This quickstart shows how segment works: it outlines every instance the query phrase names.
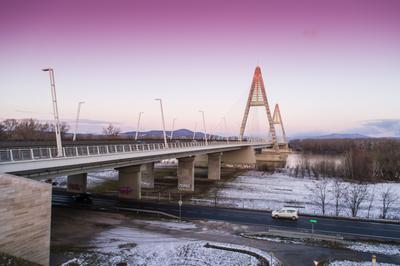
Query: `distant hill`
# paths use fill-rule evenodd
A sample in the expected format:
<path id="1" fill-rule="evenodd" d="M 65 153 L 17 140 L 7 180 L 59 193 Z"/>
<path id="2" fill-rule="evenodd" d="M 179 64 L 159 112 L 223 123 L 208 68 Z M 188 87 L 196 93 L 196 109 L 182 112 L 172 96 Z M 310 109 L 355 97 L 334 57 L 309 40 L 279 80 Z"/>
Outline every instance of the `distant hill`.
<path id="1" fill-rule="evenodd" d="M 162 138 L 163 136 L 163 131 L 161 130 L 151 130 L 149 131 L 143 131 L 138 133 L 138 136 L 142 138 Z M 173 136 L 175 138 L 189 139 L 193 138 L 193 131 L 186 129 L 178 129 L 173 131 Z M 129 131 L 127 132 L 122 133 L 119 135 L 128 136 L 135 136 L 136 132 L 137 131 Z M 200 132 L 196 132 L 196 139 L 203 138 L 204 138 L 204 133 Z M 166 136 L 170 136 L 171 132 L 172 131 L 166 131 Z"/>
<path id="2" fill-rule="evenodd" d="M 359 134 L 350 134 L 332 133 L 334 134 L 323 135 L 315 137 L 307 137 L 310 139 L 366 139 L 371 137 Z"/>
<path id="3" fill-rule="evenodd" d="M 365 135 L 354 133 L 347 133 L 349 134 L 343 133 L 342 133 L 322 134 L 314 133 L 315 134 L 309 133 L 291 136 L 290 135 L 289 140 L 293 140 L 312 139 L 368 139 L 372 137 L 370 137 Z"/>

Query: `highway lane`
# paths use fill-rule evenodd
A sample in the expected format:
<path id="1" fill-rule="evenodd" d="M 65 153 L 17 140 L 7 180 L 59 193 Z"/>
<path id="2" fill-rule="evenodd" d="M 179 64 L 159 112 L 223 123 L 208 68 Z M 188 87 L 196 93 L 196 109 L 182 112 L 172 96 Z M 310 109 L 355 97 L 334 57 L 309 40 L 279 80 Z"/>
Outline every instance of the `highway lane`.
<path id="1" fill-rule="evenodd" d="M 271 227 L 288 230 L 311 230 L 311 225 L 309 222 L 310 217 L 301 215 L 298 221 L 282 220 L 276 220 L 271 217 L 271 213 L 266 211 L 247 210 L 237 209 L 208 207 L 195 205 L 182 205 L 182 217 L 190 219 L 205 219 L 247 224 L 265 225 Z M 400 241 L 400 224 L 380 223 L 343 219 L 321 218 L 311 218 L 318 221 L 314 228 L 317 233 L 337 234 L 360 235 L 369 238 L 383 238 L 387 240 L 396 240 Z M 76 203 L 72 198 L 72 194 L 62 191 L 53 190 L 53 207 L 61 204 L 72 207 L 89 208 L 92 206 L 98 208 L 134 208 L 161 211 L 178 216 L 179 212 L 178 204 L 163 203 L 139 201 L 121 201 L 114 197 L 94 195 L 92 204 L 84 204 Z"/>

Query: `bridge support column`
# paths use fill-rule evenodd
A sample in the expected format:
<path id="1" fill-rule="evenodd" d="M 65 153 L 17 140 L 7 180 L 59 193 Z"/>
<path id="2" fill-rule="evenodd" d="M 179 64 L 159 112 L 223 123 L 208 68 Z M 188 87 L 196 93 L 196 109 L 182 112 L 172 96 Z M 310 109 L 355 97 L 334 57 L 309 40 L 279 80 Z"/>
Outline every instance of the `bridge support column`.
<path id="1" fill-rule="evenodd" d="M 211 153 L 213 154 L 208 154 L 208 179 L 211 180 L 220 180 L 221 174 L 221 159 L 222 153 Z"/>
<path id="2" fill-rule="evenodd" d="M 141 199 L 141 166 L 139 165 L 134 165 L 136 166 L 132 166 L 122 167 L 117 169 L 119 172 L 119 190 L 118 197 L 122 198 L 131 199 Z"/>
<path id="3" fill-rule="evenodd" d="M 194 191 L 194 156 L 190 157 L 180 158 L 178 160 L 178 167 L 177 171 L 178 181 L 178 188 L 179 190 L 188 191 Z"/>
<path id="4" fill-rule="evenodd" d="M 144 188 L 154 188 L 154 163 L 146 163 L 148 164 L 143 164 L 141 167 L 141 174 L 142 172 L 141 179 L 141 187 Z"/>
<path id="5" fill-rule="evenodd" d="M 68 176 L 67 179 L 67 191 L 69 192 L 82 193 L 86 193 L 87 183 L 87 173 L 80 173 L 82 174 L 77 174 Z"/>

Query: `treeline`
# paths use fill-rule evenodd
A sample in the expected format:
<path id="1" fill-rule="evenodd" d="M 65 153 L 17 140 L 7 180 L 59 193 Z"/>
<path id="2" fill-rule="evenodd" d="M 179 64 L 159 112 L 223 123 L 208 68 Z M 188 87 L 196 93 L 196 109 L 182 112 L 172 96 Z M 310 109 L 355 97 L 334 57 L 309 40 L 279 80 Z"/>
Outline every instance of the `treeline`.
<path id="1" fill-rule="evenodd" d="M 342 154 L 347 151 L 353 148 L 358 148 L 366 150 L 370 149 L 374 146 L 383 142 L 389 141 L 386 139 L 369 139 L 312 139 L 294 140 L 290 141 L 289 145 L 292 150 L 305 153 L 320 154 L 329 154 L 333 155 Z"/>
<path id="2" fill-rule="evenodd" d="M 292 175 L 299 177 L 309 176 L 313 176 L 317 178 L 322 177 L 341 177 L 349 180 L 374 182 L 383 180 L 392 181 L 400 181 L 400 141 L 385 139 L 381 140 L 358 141 L 360 140 L 314 140 L 302 141 L 302 156 L 297 166 L 291 170 Z M 318 154 L 322 154 L 318 151 L 323 151 L 326 146 L 326 151 L 330 152 L 335 151 L 334 153 L 341 159 L 337 162 L 327 159 L 312 161 L 311 156 Z"/>
<path id="3" fill-rule="evenodd" d="M 54 135 L 55 129 L 54 124 L 49 123 L 45 122 L 44 123 L 34 119 L 23 119 L 19 120 L 15 119 L 7 119 L 0 122 L 0 140 L 34 140 L 32 141 L 41 140 L 49 140 L 54 139 Z M 66 123 L 61 123 L 60 128 L 60 132 L 63 137 L 66 134 L 69 128 Z"/>

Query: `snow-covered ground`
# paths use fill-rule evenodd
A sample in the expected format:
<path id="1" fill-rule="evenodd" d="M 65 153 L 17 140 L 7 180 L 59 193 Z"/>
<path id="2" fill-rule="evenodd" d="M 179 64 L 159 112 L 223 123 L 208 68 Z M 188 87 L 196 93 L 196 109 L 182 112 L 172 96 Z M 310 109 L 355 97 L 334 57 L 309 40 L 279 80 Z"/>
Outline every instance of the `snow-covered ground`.
<path id="1" fill-rule="evenodd" d="M 380 254 L 389 255 L 400 256 L 400 245 L 384 244 L 382 244 L 378 243 L 374 244 L 359 242 L 356 242 L 346 245 L 346 248 L 351 249 L 356 251 L 373 253 L 376 254 Z"/>
<path id="2" fill-rule="evenodd" d="M 190 229 L 195 229 L 198 227 L 194 224 L 189 222 L 172 222 L 168 221 L 150 220 L 139 220 L 135 223 L 147 225 L 152 225 L 163 228 L 168 229 L 179 229 L 183 230 Z"/>
<path id="3" fill-rule="evenodd" d="M 372 262 L 370 261 L 360 262 L 344 260 L 345 261 L 334 261 L 329 263 L 328 266 L 371 266 L 372 264 Z M 392 264 L 376 262 L 376 266 L 396 266 L 396 264 Z"/>
<path id="4" fill-rule="evenodd" d="M 320 208 L 314 204 L 310 199 L 312 192 L 307 187 L 311 188 L 321 181 L 308 178 L 298 178 L 292 177 L 284 173 L 278 173 L 270 174 L 258 171 L 250 171 L 243 175 L 238 177 L 233 181 L 223 183 L 222 187 L 218 192 L 218 204 L 232 206 L 240 208 L 269 209 L 278 209 L 285 206 L 292 206 L 298 208 L 300 213 L 315 214 L 321 214 Z M 389 187 L 395 195 L 400 195 L 400 183 L 380 183 L 373 185 L 369 185 L 369 193 L 375 195 L 369 211 L 369 218 L 379 218 L 382 208 L 381 193 Z M 394 219 L 400 219 L 400 199 L 394 203 L 387 216 Z M 367 198 L 361 205 L 359 212 L 357 216 L 362 217 L 368 217 L 368 209 L 371 201 Z M 326 210 L 326 215 L 333 215 L 335 210 L 333 197 L 329 196 L 328 202 Z M 342 196 L 340 216 L 350 216 L 350 211 Z M 214 203 L 214 195 L 210 195 L 210 202 Z M 350 184 L 346 182 L 342 182 L 346 186 Z"/>
<path id="5" fill-rule="evenodd" d="M 346 241 L 345 241 L 341 241 L 338 243 L 343 248 L 352 250 L 362 252 L 385 255 L 394 256 L 400 256 L 400 245 L 388 244 L 377 243 L 371 242 Z M 243 234 L 243 236 L 250 238 L 261 240 L 265 240 L 271 242 L 287 243 L 301 245 L 313 245 L 313 242 L 305 241 L 301 239 L 295 239 L 285 238 L 270 236 L 255 236 Z"/>
<path id="6" fill-rule="evenodd" d="M 219 246 L 243 249 L 252 251 L 269 260 L 270 255 L 257 249 L 234 245 L 192 240 L 185 238 L 175 238 L 168 235 L 138 229 L 129 227 L 116 227 L 101 233 L 89 244 L 91 248 L 86 251 L 79 254 L 63 264 L 65 266 L 74 263 L 81 265 L 115 265 L 122 262 L 132 265 L 147 265 L 151 266 L 166 265 L 222 265 L 258 265 L 259 261 L 253 256 L 237 252 L 223 250 L 205 247 L 207 243 L 214 244 Z M 275 266 L 277 261 L 273 258 Z M 173 227 L 179 227 L 178 225 Z"/>

